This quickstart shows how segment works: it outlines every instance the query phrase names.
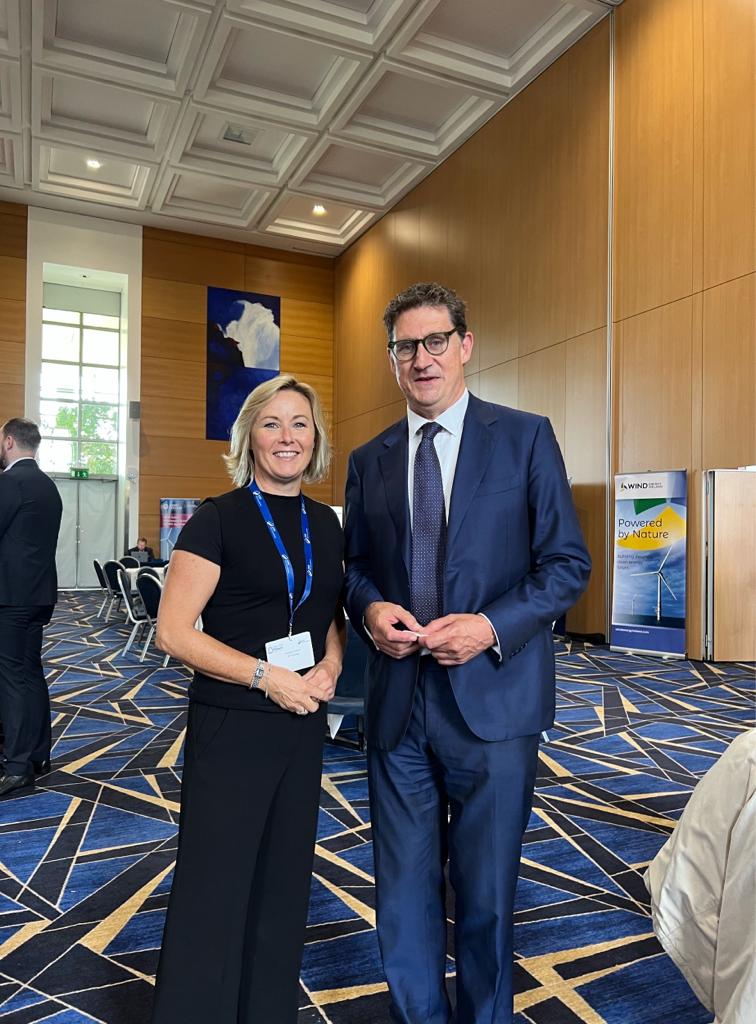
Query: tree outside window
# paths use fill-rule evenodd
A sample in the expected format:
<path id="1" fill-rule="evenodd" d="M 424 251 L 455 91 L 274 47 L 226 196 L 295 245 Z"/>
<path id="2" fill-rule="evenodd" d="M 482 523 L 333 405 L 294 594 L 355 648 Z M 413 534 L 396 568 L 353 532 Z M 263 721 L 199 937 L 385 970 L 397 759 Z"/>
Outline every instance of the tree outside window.
<path id="1" fill-rule="evenodd" d="M 117 317 L 106 317 L 44 309 L 40 407 L 40 425 L 43 439 L 40 452 L 40 462 L 43 468 L 64 473 L 72 466 L 86 466 L 91 475 L 116 475 L 118 470 L 119 386 L 118 354 L 119 350 L 119 321 Z M 87 330 L 88 324 L 99 329 Z"/>

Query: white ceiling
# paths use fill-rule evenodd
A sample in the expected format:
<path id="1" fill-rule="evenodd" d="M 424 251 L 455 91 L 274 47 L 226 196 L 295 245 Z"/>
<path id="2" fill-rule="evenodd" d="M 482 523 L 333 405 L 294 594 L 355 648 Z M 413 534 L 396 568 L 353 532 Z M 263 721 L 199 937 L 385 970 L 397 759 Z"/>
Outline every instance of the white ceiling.
<path id="1" fill-rule="evenodd" d="M 0 198 L 260 244 L 336 255 L 460 145 L 512 97 L 622 0 L 175 0 L 0 0 Z M 327 208 L 324 217 L 311 212 L 318 201 Z M 94 158 L 102 164 L 95 170 L 86 165 Z"/>

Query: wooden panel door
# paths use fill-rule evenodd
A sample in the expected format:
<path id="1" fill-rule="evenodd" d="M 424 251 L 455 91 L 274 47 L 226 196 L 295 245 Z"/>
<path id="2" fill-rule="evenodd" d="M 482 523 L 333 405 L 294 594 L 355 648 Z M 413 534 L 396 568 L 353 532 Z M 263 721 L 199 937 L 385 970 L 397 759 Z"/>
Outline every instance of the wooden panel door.
<path id="1" fill-rule="evenodd" d="M 716 661 L 756 661 L 756 528 L 756 472 L 733 472 L 721 471 L 714 474 L 713 536 L 710 541 L 714 548 L 713 567 L 713 656 Z"/>

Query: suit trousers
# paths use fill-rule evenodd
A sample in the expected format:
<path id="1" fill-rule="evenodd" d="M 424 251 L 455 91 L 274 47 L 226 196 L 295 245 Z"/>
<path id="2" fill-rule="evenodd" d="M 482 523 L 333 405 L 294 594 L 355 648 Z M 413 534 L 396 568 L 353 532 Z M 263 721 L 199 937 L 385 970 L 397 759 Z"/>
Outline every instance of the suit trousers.
<path id="1" fill-rule="evenodd" d="M 5 770 L 8 775 L 33 775 L 33 762 L 42 762 L 50 757 L 51 739 L 50 701 L 41 658 L 43 630 L 52 617 L 53 605 L 29 606 L 0 605 L 0 719 L 3 725 Z"/>
<path id="2" fill-rule="evenodd" d="M 319 800 L 323 741 L 325 733 L 325 705 L 310 715 L 228 709 L 190 701 L 186 736 L 177 858 L 156 982 L 153 1024 L 296 1024 L 299 999 L 299 971 L 304 943 Z"/>
<path id="3" fill-rule="evenodd" d="M 492 1024 L 511 1024 L 513 1015 L 513 912 L 523 833 L 528 824 L 537 765 L 538 735 L 502 741 L 482 741 L 471 732 L 458 710 L 447 671 L 427 656 L 422 658 L 410 721 L 403 739 L 392 751 L 369 749 L 368 758 L 377 895 L 377 925 L 379 941 L 392 1001 L 391 1013 L 397 1024 Z M 447 964 L 447 922 L 445 868 L 447 857 L 455 901 L 456 1017 L 452 1012 L 444 981 Z"/>

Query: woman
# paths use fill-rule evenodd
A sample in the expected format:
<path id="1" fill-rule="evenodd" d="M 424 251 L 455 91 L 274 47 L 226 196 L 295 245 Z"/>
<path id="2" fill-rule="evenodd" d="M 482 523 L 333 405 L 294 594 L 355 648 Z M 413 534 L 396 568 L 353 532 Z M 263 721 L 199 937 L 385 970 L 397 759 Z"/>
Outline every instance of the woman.
<path id="1" fill-rule="evenodd" d="M 340 610 L 343 546 L 340 524 L 331 508 L 300 495 L 301 484 L 323 478 L 331 454 L 318 395 L 311 387 L 285 374 L 262 384 L 248 396 L 232 429 L 230 456 L 224 456 L 236 489 L 202 503 L 184 528 L 175 547 L 159 613 L 157 645 L 194 669 L 187 724 L 178 853 L 157 979 L 153 1024 L 295 1024 L 298 1004 L 298 979 L 306 922 L 318 806 L 326 701 L 333 695 L 343 656 L 343 623 Z M 204 633 L 193 627 L 201 613 Z"/>

